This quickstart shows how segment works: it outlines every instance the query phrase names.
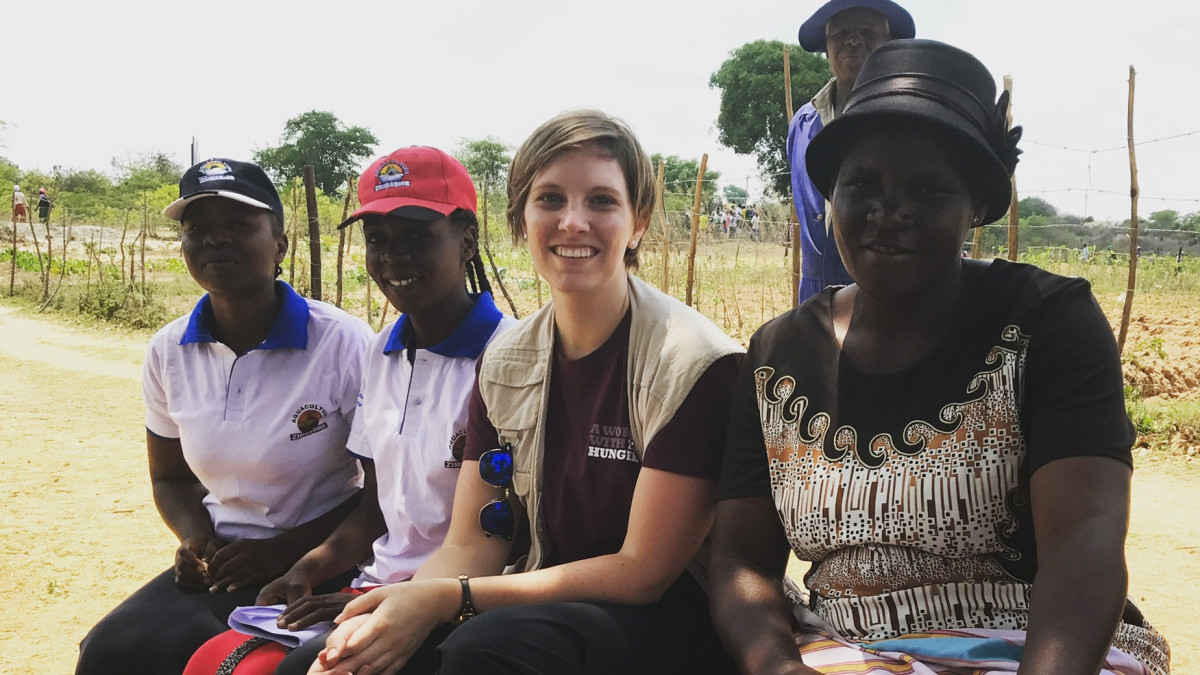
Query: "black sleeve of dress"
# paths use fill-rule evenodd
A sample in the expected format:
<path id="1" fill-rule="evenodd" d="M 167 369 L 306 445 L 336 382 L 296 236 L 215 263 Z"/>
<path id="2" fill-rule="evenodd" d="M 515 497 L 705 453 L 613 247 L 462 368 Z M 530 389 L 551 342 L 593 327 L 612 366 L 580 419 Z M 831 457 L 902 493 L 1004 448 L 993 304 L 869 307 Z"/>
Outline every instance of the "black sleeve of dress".
<path id="1" fill-rule="evenodd" d="M 769 467 L 759 412 L 754 374 L 758 366 L 758 335 L 751 340 L 739 373 L 733 393 L 723 461 L 716 496 L 717 500 L 747 497 L 771 497 Z"/>
<path id="2" fill-rule="evenodd" d="M 1090 290 L 1090 284 L 1082 279 L 1073 279 L 1048 297 L 1030 337 L 1021 416 L 1028 444 L 1029 467 L 1032 472 L 1051 461 L 1071 456 L 1090 455 L 1108 456 L 1132 465 L 1131 448 L 1136 438 L 1135 431 L 1126 413 L 1120 357 L 1112 329 Z"/>

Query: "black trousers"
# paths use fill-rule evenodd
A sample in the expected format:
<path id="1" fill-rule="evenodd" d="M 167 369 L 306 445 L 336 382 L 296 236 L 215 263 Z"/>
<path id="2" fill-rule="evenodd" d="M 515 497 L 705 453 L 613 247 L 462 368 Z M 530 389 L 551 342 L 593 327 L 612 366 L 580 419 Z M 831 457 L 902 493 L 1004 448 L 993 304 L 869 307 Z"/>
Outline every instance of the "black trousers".
<path id="1" fill-rule="evenodd" d="M 501 675 L 617 674 L 630 675 L 673 673 L 732 675 L 738 671 L 721 647 L 709 619 L 706 594 L 686 571 L 658 603 L 646 607 L 569 602 L 549 603 L 493 609 L 454 629 L 448 626 L 435 631 L 403 669 L 402 675 L 475 675 L 482 673 Z M 304 675 L 325 643 L 322 636 L 291 652 L 276 670 L 276 675 Z"/>
<path id="2" fill-rule="evenodd" d="M 236 606 L 253 605 L 261 586 L 228 593 L 211 594 L 203 591 L 185 591 L 175 585 L 173 567 L 156 577 L 120 604 L 91 629 L 80 645 L 76 675 L 110 675 L 126 673 L 144 675 L 181 675 L 192 654 L 205 642 L 228 629 L 227 618 Z M 345 587 L 354 578 L 356 570 L 351 570 L 315 589 L 315 593 L 335 592 Z"/>

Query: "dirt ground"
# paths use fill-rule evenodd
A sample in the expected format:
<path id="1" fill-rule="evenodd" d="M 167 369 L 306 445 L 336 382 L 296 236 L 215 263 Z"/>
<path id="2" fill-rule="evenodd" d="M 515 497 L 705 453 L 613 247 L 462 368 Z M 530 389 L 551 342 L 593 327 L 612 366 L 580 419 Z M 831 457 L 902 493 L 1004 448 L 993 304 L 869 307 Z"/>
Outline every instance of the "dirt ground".
<path id="1" fill-rule="evenodd" d="M 7 609 L 0 621 L 0 674 L 72 673 L 79 640 L 100 617 L 144 582 L 170 564 L 176 543 L 153 507 L 146 472 L 140 366 L 147 336 L 100 327 L 79 327 L 22 313 L 0 304 L 0 405 L 8 426 L 0 452 L 0 601 Z M 1172 643 L 1176 673 L 1200 672 L 1200 630 L 1194 617 L 1200 602 L 1200 485 L 1200 464 L 1179 456 L 1168 460 L 1145 454 L 1138 458 L 1128 550 L 1131 594 Z M 1147 317 L 1131 337 L 1136 343 L 1162 334 L 1172 365 L 1188 356 L 1193 379 L 1199 362 L 1200 312 L 1193 310 L 1187 327 Z M 1195 386 L 1171 393 L 1195 397 Z"/>

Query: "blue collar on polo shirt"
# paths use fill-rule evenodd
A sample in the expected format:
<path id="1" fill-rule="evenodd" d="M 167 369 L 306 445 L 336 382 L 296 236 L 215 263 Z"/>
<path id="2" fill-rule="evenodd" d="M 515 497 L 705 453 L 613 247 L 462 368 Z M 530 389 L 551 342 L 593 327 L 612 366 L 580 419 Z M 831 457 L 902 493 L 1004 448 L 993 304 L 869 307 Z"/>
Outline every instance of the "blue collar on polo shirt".
<path id="1" fill-rule="evenodd" d="M 252 349 L 274 349 L 283 348 L 306 349 L 308 335 L 307 330 L 309 311 L 308 302 L 285 282 L 279 280 L 275 282 L 276 293 L 283 296 L 279 312 L 266 339 Z M 214 320 L 210 298 L 207 293 L 197 304 L 191 314 L 185 330 L 180 340 L 181 345 L 202 342 L 218 342 L 212 335 L 211 328 Z"/>
<path id="2" fill-rule="evenodd" d="M 465 357 L 477 359 L 483 351 L 503 316 L 495 305 L 491 293 L 485 292 L 478 295 L 474 306 L 450 337 L 438 344 L 428 348 L 432 352 L 445 357 Z M 396 323 L 384 348 L 383 353 L 388 354 L 405 349 L 405 339 L 411 339 L 412 329 L 411 321 L 407 315 L 403 315 Z"/>

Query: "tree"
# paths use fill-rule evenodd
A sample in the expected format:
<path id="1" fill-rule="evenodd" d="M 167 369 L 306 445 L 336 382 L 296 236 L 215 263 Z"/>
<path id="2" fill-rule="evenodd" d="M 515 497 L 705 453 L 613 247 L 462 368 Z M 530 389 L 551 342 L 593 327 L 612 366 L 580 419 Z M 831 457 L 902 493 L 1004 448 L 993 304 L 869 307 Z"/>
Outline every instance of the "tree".
<path id="1" fill-rule="evenodd" d="M 699 170 L 699 159 L 683 159 L 676 155 L 665 156 L 655 152 L 650 158 L 655 173 L 660 162 L 664 164 L 664 200 L 668 211 L 690 211 L 694 206 L 695 185 Z M 717 182 L 721 174 L 706 167 L 702 191 L 702 206 L 707 212 L 717 194 Z"/>
<path id="2" fill-rule="evenodd" d="M 316 185 L 329 196 L 340 196 L 348 174 L 353 172 L 362 161 L 371 157 L 378 140 L 368 129 L 356 126 L 347 127 L 331 112 L 311 110 L 287 121 L 279 146 L 263 148 L 255 153 L 254 160 L 279 184 L 286 183 L 290 178 L 302 175 L 304 165 L 314 166 Z"/>
<path id="3" fill-rule="evenodd" d="M 117 183 L 134 191 L 152 191 L 165 184 L 177 184 L 185 169 L 163 152 L 151 152 L 128 156 L 124 158 L 114 157 L 110 163 L 117 179 Z"/>
<path id="4" fill-rule="evenodd" d="M 0 156 L 0 186 L 8 190 L 11 185 L 15 184 L 20 173 L 19 169 L 16 165 L 11 163 L 7 158 Z"/>
<path id="5" fill-rule="evenodd" d="M 721 90 L 721 101 L 718 119 L 719 142 L 740 154 L 754 154 L 765 184 L 777 196 L 789 195 L 790 169 L 786 151 L 786 141 L 789 123 L 786 113 L 782 42 L 760 40 L 738 47 L 710 78 L 709 87 Z M 794 44 L 790 54 L 791 85 L 793 106 L 798 109 L 820 90 L 832 76 L 825 58 L 805 52 Z"/>
<path id="6" fill-rule="evenodd" d="M 498 139 L 489 136 L 481 139 L 461 139 L 454 153 L 455 158 L 462 162 L 474 180 L 479 184 L 487 183 L 490 188 L 503 188 L 506 184 L 511 158 L 508 154 L 510 147 Z"/>
<path id="7" fill-rule="evenodd" d="M 54 185 L 45 186 L 52 192 L 51 196 L 59 207 L 68 208 L 72 216 L 93 221 L 103 216 L 108 206 L 113 185 L 108 176 L 93 169 L 79 170 L 69 169 L 65 170 L 55 167 L 54 176 Z"/>
<path id="8" fill-rule="evenodd" d="M 1182 229 L 1194 232 L 1200 232 L 1200 212 L 1195 212 L 1186 215 L 1181 218 L 1181 229 Z"/>
<path id="9" fill-rule="evenodd" d="M 98 196 L 102 196 L 112 187 L 112 183 L 108 176 L 93 169 L 78 170 L 68 169 L 61 172 L 58 178 L 58 189 L 65 192 L 82 193 L 88 193 Z"/>
<path id="10" fill-rule="evenodd" d="M 1182 225 L 1177 211 L 1173 210 L 1162 210 L 1151 213 L 1148 219 L 1150 227 L 1154 229 L 1171 230 L 1180 229 Z"/>
<path id="11" fill-rule="evenodd" d="M 741 187 L 731 184 L 725 186 L 722 191 L 726 201 L 741 205 L 747 204 L 749 193 Z"/>
<path id="12" fill-rule="evenodd" d="M 1031 216 L 1040 216 L 1051 217 L 1057 215 L 1057 209 L 1052 204 L 1041 198 L 1034 196 L 1022 198 L 1018 203 L 1019 218 L 1027 218 Z"/>

